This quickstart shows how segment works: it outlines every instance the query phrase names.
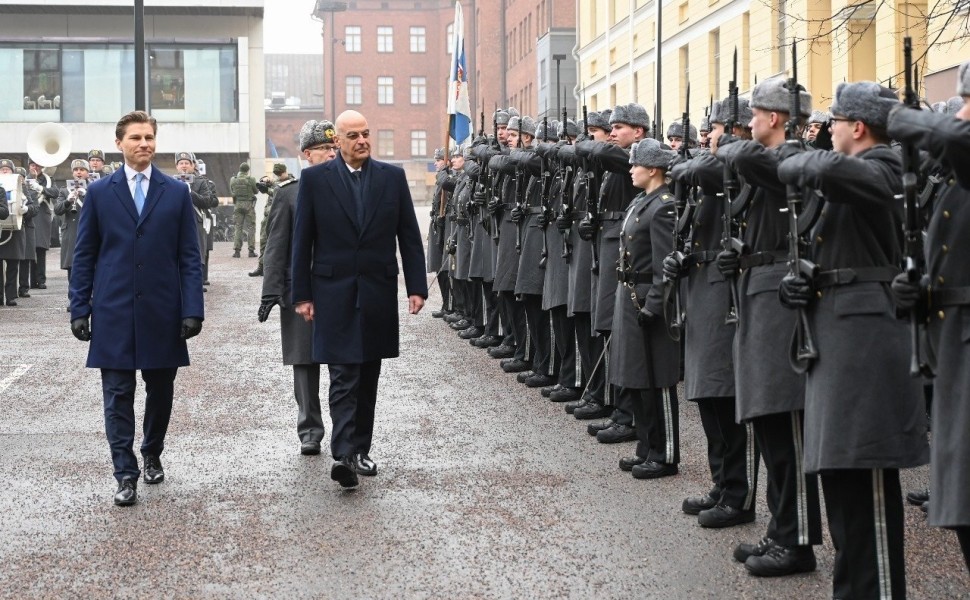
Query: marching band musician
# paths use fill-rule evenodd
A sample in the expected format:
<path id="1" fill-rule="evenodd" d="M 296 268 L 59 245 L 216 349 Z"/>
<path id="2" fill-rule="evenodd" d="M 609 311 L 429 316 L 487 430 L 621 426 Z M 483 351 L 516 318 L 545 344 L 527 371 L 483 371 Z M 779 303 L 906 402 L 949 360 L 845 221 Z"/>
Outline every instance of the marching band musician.
<path id="1" fill-rule="evenodd" d="M 189 152 L 179 152 L 175 154 L 177 174 L 176 178 L 185 182 L 189 187 L 193 205 L 195 210 L 200 250 L 203 257 L 203 275 L 204 281 L 208 281 L 208 232 L 211 228 L 211 209 L 218 207 L 218 199 L 213 182 L 197 173 L 195 155 Z M 204 286 L 203 291 L 207 291 Z"/>
<path id="2" fill-rule="evenodd" d="M 0 300 L 5 299 L 7 306 L 17 306 L 18 291 L 18 278 L 20 263 L 28 258 L 27 249 L 27 230 L 26 222 L 38 213 L 36 203 L 25 192 L 22 204 L 17 208 L 24 219 L 24 227 L 19 230 L 14 230 L 9 233 L 9 241 L 7 234 L 0 234 L 0 247 L 0 261 L 3 261 L 6 270 L 3 291 L 0 295 Z M 9 159 L 1 159 L 0 164 L 0 174 L 8 175 L 15 173 L 15 163 Z"/>
<path id="3" fill-rule="evenodd" d="M 38 205 L 38 214 L 34 220 L 35 234 L 36 260 L 33 264 L 29 274 L 29 288 L 34 289 L 46 289 L 46 254 L 51 245 L 53 218 L 53 204 L 59 193 L 59 189 L 55 186 L 51 177 L 44 172 L 41 165 L 31 160 L 29 164 L 29 178 L 27 182 L 28 188 L 33 192 L 34 198 Z"/>
<path id="4" fill-rule="evenodd" d="M 83 159 L 75 159 L 71 164 L 73 179 L 67 181 L 61 190 L 54 208 L 54 214 L 61 217 L 61 268 L 67 271 L 70 280 L 80 210 L 83 204 L 90 171 L 89 162 Z"/>

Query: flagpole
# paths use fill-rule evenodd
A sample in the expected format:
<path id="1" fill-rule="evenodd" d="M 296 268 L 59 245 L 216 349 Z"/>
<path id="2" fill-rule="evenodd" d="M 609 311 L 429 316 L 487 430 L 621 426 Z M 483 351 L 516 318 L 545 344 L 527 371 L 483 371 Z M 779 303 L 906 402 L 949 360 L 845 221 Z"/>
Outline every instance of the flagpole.
<path id="1" fill-rule="evenodd" d="M 446 119 L 444 127 L 444 159 L 446 162 L 446 170 L 450 170 L 450 115 L 447 111 L 447 102 L 450 92 L 450 78 L 446 85 L 446 92 L 445 96 L 446 102 Z M 446 199 L 446 192 L 442 186 L 439 196 L 439 217 L 444 217 L 445 213 Z"/>

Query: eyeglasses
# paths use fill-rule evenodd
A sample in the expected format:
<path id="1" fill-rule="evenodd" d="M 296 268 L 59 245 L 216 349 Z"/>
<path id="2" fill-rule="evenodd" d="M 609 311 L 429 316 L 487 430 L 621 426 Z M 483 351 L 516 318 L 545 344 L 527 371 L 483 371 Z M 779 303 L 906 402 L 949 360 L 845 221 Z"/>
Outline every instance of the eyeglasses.
<path id="1" fill-rule="evenodd" d="M 323 144 L 315 146 L 306 149 L 311 151 L 316 150 L 321 150 L 325 152 L 329 152 L 334 150 L 335 146 L 332 144 Z"/>
<path id="2" fill-rule="evenodd" d="M 369 138 L 370 134 L 369 130 L 365 130 L 360 132 L 349 132 L 342 135 L 350 140 L 354 141 L 361 137 L 365 139 Z"/>

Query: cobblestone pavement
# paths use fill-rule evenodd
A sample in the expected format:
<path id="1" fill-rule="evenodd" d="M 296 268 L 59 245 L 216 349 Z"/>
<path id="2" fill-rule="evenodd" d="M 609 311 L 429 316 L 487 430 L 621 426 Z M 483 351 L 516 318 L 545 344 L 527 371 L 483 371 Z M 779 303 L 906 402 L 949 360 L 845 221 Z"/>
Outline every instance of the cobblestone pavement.
<path id="1" fill-rule="evenodd" d="M 497 363 L 462 341 L 427 311 L 408 317 L 402 291 L 402 358 L 384 362 L 373 456 L 381 472 L 354 492 L 342 492 L 329 478 L 330 458 L 299 456 L 290 370 L 281 365 L 277 312 L 264 325 L 255 321 L 261 279 L 247 277 L 256 260 L 231 258 L 231 244 L 220 243 L 214 252 L 203 334 L 189 342 L 193 365 L 180 371 L 176 384 L 176 404 L 164 454 L 167 481 L 157 486 L 139 485 L 140 503 L 124 510 L 111 505 L 114 484 L 102 423 L 99 373 L 83 367 L 87 349 L 68 332 L 65 272 L 51 269 L 49 288 L 0 313 L 0 597 L 229 597 L 499 598 L 830 598 L 831 542 L 818 549 L 818 572 L 779 580 L 755 580 L 730 555 L 736 543 L 761 537 L 768 519 L 761 489 L 756 523 L 725 530 L 705 530 L 679 510 L 683 497 L 708 490 L 703 438 L 695 405 L 682 403 L 682 475 L 653 482 L 636 481 L 616 468 L 617 458 L 632 452 L 633 445 L 601 446 L 585 433 L 585 426 L 499 370 Z M 909 597 L 918 598 L 967 597 L 970 584 L 953 535 L 927 526 L 918 509 L 906 507 Z M 903 490 L 926 486 L 927 468 L 903 473 Z M 441 303 L 435 289 L 428 309 Z"/>

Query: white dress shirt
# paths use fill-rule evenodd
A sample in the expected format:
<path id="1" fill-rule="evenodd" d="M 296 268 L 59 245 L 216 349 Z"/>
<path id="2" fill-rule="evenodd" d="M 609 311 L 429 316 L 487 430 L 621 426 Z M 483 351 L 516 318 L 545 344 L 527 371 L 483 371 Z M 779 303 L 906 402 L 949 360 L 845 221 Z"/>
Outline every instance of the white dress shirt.
<path id="1" fill-rule="evenodd" d="M 132 199 L 135 195 L 136 176 L 138 172 L 133 169 L 129 165 L 125 164 L 124 167 L 125 174 L 129 189 Z M 149 183 L 152 172 L 152 167 L 150 164 L 145 170 L 140 172 L 145 176 L 142 182 L 142 189 L 146 202 L 148 197 Z"/>

